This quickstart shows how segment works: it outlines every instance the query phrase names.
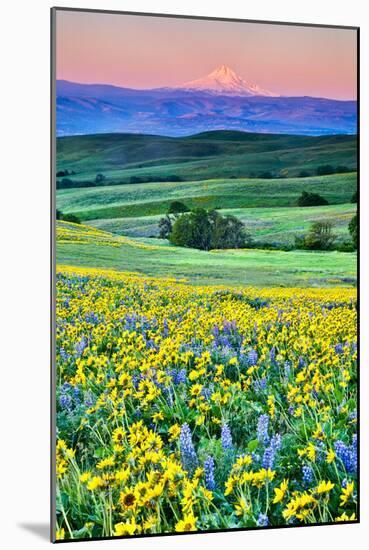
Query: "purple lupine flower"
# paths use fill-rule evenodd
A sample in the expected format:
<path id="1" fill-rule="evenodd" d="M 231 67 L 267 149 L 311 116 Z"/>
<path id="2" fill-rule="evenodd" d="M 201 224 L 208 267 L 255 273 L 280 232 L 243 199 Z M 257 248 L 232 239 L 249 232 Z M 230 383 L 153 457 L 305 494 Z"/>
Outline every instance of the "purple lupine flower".
<path id="1" fill-rule="evenodd" d="M 166 318 L 164 318 L 163 325 L 163 329 L 162 333 L 164 338 L 166 338 L 168 336 L 169 332 L 168 322 Z"/>
<path id="2" fill-rule="evenodd" d="M 251 349 L 248 353 L 248 361 L 249 365 L 254 366 L 257 364 L 258 359 L 258 355 L 256 351 L 257 350 Z"/>
<path id="3" fill-rule="evenodd" d="M 266 469 L 273 469 L 277 451 L 281 448 L 281 436 L 278 434 L 271 438 L 269 446 L 265 449 L 262 462 L 262 467 Z"/>
<path id="4" fill-rule="evenodd" d="M 270 351 L 269 354 L 270 360 L 273 364 L 275 362 L 276 354 L 276 350 L 274 346 L 273 346 Z"/>
<path id="5" fill-rule="evenodd" d="M 266 389 L 267 387 L 267 381 L 266 377 L 264 377 L 259 380 L 256 380 L 253 384 L 254 389 L 257 393 Z"/>
<path id="6" fill-rule="evenodd" d="M 88 323 L 94 324 L 95 325 L 99 323 L 99 318 L 97 314 L 93 312 L 90 312 L 85 315 L 85 321 Z"/>
<path id="7" fill-rule="evenodd" d="M 203 387 L 201 391 L 201 395 L 207 400 L 209 400 L 214 391 L 214 387 L 213 384 L 210 384 L 209 387 Z"/>
<path id="8" fill-rule="evenodd" d="M 284 376 L 287 380 L 289 378 L 291 371 L 291 365 L 289 361 L 285 361 L 284 366 Z"/>
<path id="9" fill-rule="evenodd" d="M 335 453 L 339 460 L 340 459 L 347 473 L 356 473 L 357 469 L 357 437 L 353 438 L 353 445 L 346 445 L 343 441 L 339 440 L 335 442 L 334 447 Z"/>
<path id="10" fill-rule="evenodd" d="M 59 350 L 59 352 L 60 356 L 63 361 L 67 360 L 69 358 L 69 354 L 67 353 L 63 347 L 62 346 Z"/>
<path id="11" fill-rule="evenodd" d="M 78 357 L 82 356 L 83 352 L 87 346 L 87 340 L 84 335 L 81 339 L 75 346 L 75 350 Z"/>
<path id="12" fill-rule="evenodd" d="M 181 462 L 184 469 L 190 474 L 194 471 L 198 464 L 196 452 L 192 440 L 192 436 L 191 431 L 187 423 L 184 423 L 181 428 L 180 439 L 180 448 Z"/>
<path id="13" fill-rule="evenodd" d="M 269 522 L 267 515 L 260 513 L 257 520 L 257 526 L 261 527 L 265 527 L 268 526 Z"/>
<path id="14" fill-rule="evenodd" d="M 62 409 L 70 410 L 72 403 L 72 399 L 70 395 L 68 394 L 62 394 L 59 399 L 59 403 Z"/>
<path id="15" fill-rule="evenodd" d="M 266 414 L 261 414 L 258 421 L 257 432 L 257 438 L 259 442 L 263 444 L 267 444 L 269 440 L 268 430 L 269 424 L 269 416 Z"/>
<path id="16" fill-rule="evenodd" d="M 343 351 L 343 347 L 342 343 L 337 343 L 339 344 L 336 344 L 334 349 L 335 349 L 336 354 L 342 354 L 344 350 Z"/>
<path id="17" fill-rule="evenodd" d="M 209 456 L 205 459 L 204 463 L 205 483 L 206 488 L 211 491 L 215 491 L 215 484 L 214 469 L 215 471 L 214 459 L 210 456 Z"/>
<path id="18" fill-rule="evenodd" d="M 222 426 L 221 433 L 221 439 L 222 447 L 224 451 L 228 451 L 233 449 L 233 445 L 231 432 L 229 427 L 225 422 Z"/>
<path id="19" fill-rule="evenodd" d="M 303 483 L 304 487 L 307 487 L 311 485 L 313 481 L 313 469 L 309 466 L 304 465 L 302 468 Z"/>

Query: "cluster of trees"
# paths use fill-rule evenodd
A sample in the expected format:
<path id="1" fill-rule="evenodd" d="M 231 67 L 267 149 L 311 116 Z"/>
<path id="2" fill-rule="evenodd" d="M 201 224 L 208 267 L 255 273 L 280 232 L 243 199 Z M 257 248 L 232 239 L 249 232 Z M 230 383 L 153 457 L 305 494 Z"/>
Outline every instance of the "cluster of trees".
<path id="1" fill-rule="evenodd" d="M 65 169 L 67 170 L 60 170 L 56 173 L 56 177 L 64 177 L 72 175 L 75 175 L 75 171 L 73 170 L 69 170 Z"/>
<path id="2" fill-rule="evenodd" d="M 318 194 L 309 192 L 303 191 L 299 198 L 297 202 L 298 206 L 305 207 L 315 206 L 328 205 L 329 203 L 325 198 Z M 350 201 L 352 203 L 357 203 L 357 189 L 353 194 Z"/>
<path id="3" fill-rule="evenodd" d="M 62 177 L 62 176 L 66 176 L 73 175 L 76 173 L 73 171 L 63 170 L 56 173 L 57 177 L 61 177 L 62 179 L 56 181 L 56 189 L 63 189 L 76 188 L 87 187 L 100 186 L 106 184 L 106 179 L 107 179 L 105 175 L 101 173 L 96 174 L 95 181 L 75 181 L 68 177 Z"/>
<path id="4" fill-rule="evenodd" d="M 287 167 L 276 172 L 270 171 L 263 171 L 257 172 L 253 171 L 246 174 L 240 175 L 230 175 L 230 179 L 244 178 L 277 179 L 281 179 L 291 177 L 291 176 L 296 177 L 305 178 L 310 177 L 316 175 L 320 176 L 325 175 L 329 175 L 339 173 L 347 173 L 353 171 L 354 169 L 347 166 L 341 165 L 337 166 L 327 165 L 321 165 L 311 171 L 303 169 L 296 174 L 293 169 L 292 175 Z"/>
<path id="5" fill-rule="evenodd" d="M 138 183 L 159 182 L 179 182 L 183 181 L 183 178 L 177 175 L 160 176 L 158 175 L 146 175 L 142 176 L 133 176 L 129 178 L 129 183 Z"/>
<path id="6" fill-rule="evenodd" d="M 324 221 L 314 222 L 311 226 L 307 234 L 303 236 L 295 236 L 295 247 L 299 249 L 314 250 L 329 250 L 336 249 L 344 251 L 357 250 L 357 214 L 355 214 L 349 223 L 348 228 L 351 238 L 351 242 L 344 242 L 336 246 L 337 237 L 334 233 L 332 223 L 328 221 Z"/>
<path id="7" fill-rule="evenodd" d="M 337 173 L 347 173 L 351 171 L 352 171 L 349 167 L 341 165 L 335 167 L 331 165 L 327 164 L 328 165 L 321 165 L 317 167 L 316 171 L 316 175 L 320 176 L 323 175 L 329 175 Z"/>
<path id="8" fill-rule="evenodd" d="M 316 206 L 327 205 L 329 204 L 327 200 L 319 194 L 303 191 L 297 202 L 298 206 L 303 207 Z"/>
<path id="9" fill-rule="evenodd" d="M 124 181 L 109 181 L 105 175 L 101 173 L 96 174 L 95 180 L 76 181 L 67 176 L 75 175 L 75 171 L 61 170 L 56 173 L 57 178 L 62 178 L 57 180 L 56 185 L 57 189 L 81 188 L 107 185 L 124 184 L 128 183 L 133 184 L 155 182 L 179 182 L 183 181 L 183 178 L 174 174 L 166 176 L 147 175 L 141 176 L 132 176 Z"/>
<path id="10" fill-rule="evenodd" d="M 274 248 L 268 243 L 259 243 L 253 240 L 247 232 L 243 223 L 237 217 L 230 215 L 223 216 L 218 211 L 199 208 L 191 210 L 183 203 L 179 201 L 175 201 L 170 204 L 167 214 L 159 220 L 159 234 L 161 238 L 167 239 L 174 245 L 185 247 L 196 248 L 202 250 L 239 248 Z M 348 225 L 351 241 L 337 242 L 337 236 L 333 231 L 333 224 L 329 221 L 317 221 L 312 224 L 307 234 L 295 237 L 295 246 L 290 246 L 285 249 L 295 248 L 309 250 L 334 250 L 351 251 L 357 248 L 357 215 L 355 215 Z"/>
<path id="11" fill-rule="evenodd" d="M 251 239 L 245 228 L 244 224 L 238 219 L 231 215 L 224 216 L 215 210 L 208 210 L 201 208 L 197 208 L 191 211 L 181 202 L 177 201 L 171 204 L 167 215 L 159 221 L 160 236 L 163 238 L 168 238 L 171 243 L 178 246 L 200 249 L 201 250 L 243 248 L 251 243 Z"/>
<path id="12" fill-rule="evenodd" d="M 73 214 L 65 214 L 59 210 L 56 210 L 56 219 L 74 223 L 80 224 L 81 222 L 79 218 Z"/>

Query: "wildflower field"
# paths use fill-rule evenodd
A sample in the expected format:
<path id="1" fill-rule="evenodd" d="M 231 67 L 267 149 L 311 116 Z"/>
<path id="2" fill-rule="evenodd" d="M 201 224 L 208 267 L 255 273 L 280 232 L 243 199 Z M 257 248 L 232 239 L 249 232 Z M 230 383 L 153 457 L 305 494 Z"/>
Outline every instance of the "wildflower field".
<path id="1" fill-rule="evenodd" d="M 261 288 L 221 286 L 195 286 L 173 279 L 109 270 L 59 266 L 57 272 L 56 350 L 57 360 L 57 539 L 148 534 L 350 521 L 356 519 L 357 484 L 356 365 L 356 290 L 352 288 Z M 65 227 L 61 236 L 67 243 L 73 229 Z M 89 236 L 80 234 L 81 247 Z M 107 244 L 102 235 L 101 248 Z"/>

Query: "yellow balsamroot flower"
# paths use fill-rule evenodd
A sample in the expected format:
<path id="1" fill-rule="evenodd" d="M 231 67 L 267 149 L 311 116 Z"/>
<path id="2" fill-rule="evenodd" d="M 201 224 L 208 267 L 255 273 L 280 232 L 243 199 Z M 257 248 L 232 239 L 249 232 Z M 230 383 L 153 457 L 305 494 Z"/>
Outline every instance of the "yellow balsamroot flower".
<path id="1" fill-rule="evenodd" d="M 80 475 L 79 479 L 81 483 L 86 483 L 91 477 L 91 472 L 87 471 Z"/>
<path id="2" fill-rule="evenodd" d="M 342 488 L 342 493 L 340 497 L 340 501 L 342 507 L 343 506 L 348 503 L 347 502 L 353 498 L 354 486 L 354 482 L 352 481 L 353 482 L 348 482 L 345 487 Z"/>
<path id="3" fill-rule="evenodd" d="M 134 535 L 138 528 L 134 518 L 129 522 L 123 522 L 115 524 L 114 536 L 121 536 Z"/>
<path id="4" fill-rule="evenodd" d="M 91 491 L 93 491 L 103 486 L 104 482 L 102 477 L 98 476 L 95 476 L 91 478 L 87 485 L 87 489 Z"/>
<path id="5" fill-rule="evenodd" d="M 191 513 L 185 515 L 182 520 L 178 521 L 176 525 L 175 526 L 175 531 L 178 532 L 185 532 L 196 531 L 197 529 L 196 524 L 197 518 Z"/>
<path id="6" fill-rule="evenodd" d="M 321 481 L 317 487 L 312 491 L 317 494 L 322 494 L 330 492 L 334 487 L 334 485 L 332 482 L 328 481 Z"/>
<path id="7" fill-rule="evenodd" d="M 150 514 L 144 522 L 143 527 L 145 531 L 150 531 L 155 528 L 157 523 L 157 519 L 156 516 Z"/>
<path id="8" fill-rule="evenodd" d="M 191 387 L 190 392 L 191 396 L 199 396 L 202 390 L 203 386 L 200 384 L 195 384 Z"/>
<path id="9" fill-rule="evenodd" d="M 168 430 L 169 435 L 170 433 L 169 441 L 172 441 L 178 438 L 180 434 L 181 430 L 179 424 L 173 424 Z"/>
<path id="10" fill-rule="evenodd" d="M 273 501 L 274 504 L 281 502 L 284 498 L 288 489 L 288 480 L 284 479 L 278 488 L 274 488 L 275 496 L 274 500 Z"/>
<path id="11" fill-rule="evenodd" d="M 273 480 L 276 474 L 276 472 L 269 469 L 262 468 L 257 472 L 254 473 L 253 476 L 252 484 L 257 487 L 261 487 L 266 483 Z"/>
<path id="12" fill-rule="evenodd" d="M 114 444 L 114 449 L 119 451 L 122 447 L 124 441 L 125 435 L 125 430 L 121 427 L 115 428 L 112 434 L 112 440 Z"/>
<path id="13" fill-rule="evenodd" d="M 156 413 L 152 416 L 153 421 L 156 422 L 157 422 L 164 419 L 164 415 L 162 411 L 160 411 Z"/>
<path id="14" fill-rule="evenodd" d="M 317 501 L 310 493 L 304 493 L 300 495 L 298 494 L 293 497 L 282 512 L 283 517 L 287 520 L 293 519 L 295 517 L 301 520 L 305 520 L 311 511 L 316 507 Z"/>
<path id="15" fill-rule="evenodd" d="M 134 508 L 137 504 L 137 498 L 134 489 L 132 489 L 128 487 L 126 487 L 120 494 L 119 499 L 120 505 L 121 503 L 122 508 L 127 509 Z"/>
<path id="16" fill-rule="evenodd" d="M 356 519 L 356 514 L 354 513 L 351 514 L 351 516 L 348 516 L 345 512 L 341 514 L 342 515 L 335 518 L 335 522 L 353 521 L 357 520 Z"/>
<path id="17" fill-rule="evenodd" d="M 113 455 L 104 459 L 103 459 L 97 463 L 96 468 L 99 469 L 103 469 L 114 466 L 115 462 L 115 458 Z"/>
<path id="18" fill-rule="evenodd" d="M 315 462 L 316 458 L 316 450 L 314 445 L 310 442 L 309 443 L 306 448 L 302 449 L 298 449 L 297 452 L 300 457 L 307 456 L 310 461 Z"/>
<path id="19" fill-rule="evenodd" d="M 56 540 L 64 540 L 65 536 L 65 532 L 64 528 L 61 528 L 56 531 Z"/>
<path id="20" fill-rule="evenodd" d="M 316 439 L 323 440 L 325 437 L 325 433 L 324 435 L 322 427 L 320 423 L 319 424 L 318 422 L 317 427 L 313 434 L 313 438 Z"/>
<path id="21" fill-rule="evenodd" d="M 235 514 L 240 517 L 246 515 L 250 510 L 250 506 L 246 501 L 244 497 L 240 497 L 235 505 Z"/>
<path id="22" fill-rule="evenodd" d="M 119 483 L 126 483 L 129 478 L 131 474 L 131 470 L 129 466 L 128 467 L 124 467 L 121 469 L 116 471 L 115 474 L 115 480 Z"/>
<path id="23" fill-rule="evenodd" d="M 327 454 L 326 461 L 329 464 L 333 462 L 336 456 L 333 450 L 331 449 L 330 449 Z"/>
<path id="24" fill-rule="evenodd" d="M 275 397 L 274 395 L 270 395 L 267 399 L 267 403 L 269 408 L 269 414 L 273 420 L 274 416 L 275 418 Z"/>
<path id="25" fill-rule="evenodd" d="M 202 414 L 198 416 L 196 420 L 196 425 L 199 426 L 203 425 L 205 421 L 205 415 Z"/>
<path id="26" fill-rule="evenodd" d="M 225 490 L 224 495 L 227 496 L 233 492 L 235 486 L 239 480 L 239 478 L 231 475 L 225 483 Z"/>

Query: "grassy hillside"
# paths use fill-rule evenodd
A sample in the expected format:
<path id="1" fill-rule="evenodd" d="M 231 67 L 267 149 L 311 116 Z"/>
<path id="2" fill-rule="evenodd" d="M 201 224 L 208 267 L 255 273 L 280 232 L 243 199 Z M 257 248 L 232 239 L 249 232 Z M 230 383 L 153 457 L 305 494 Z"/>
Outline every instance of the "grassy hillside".
<path id="1" fill-rule="evenodd" d="M 245 178 L 259 176 L 264 172 L 269 171 L 275 176 L 282 174 L 291 177 L 298 176 L 302 169 L 314 174 L 319 165 L 345 166 L 356 171 L 356 136 L 330 136 L 314 137 L 248 133 L 231 131 L 214 131 L 183 138 L 172 138 L 139 134 L 108 134 L 62 137 L 57 139 L 57 170 L 72 170 L 77 173 L 70 178 L 78 185 L 82 182 L 94 181 L 97 173 L 102 173 L 106 176 L 108 184 L 127 183 L 132 176 L 148 177 L 152 178 L 178 176 L 185 180 L 194 180 L 237 177 Z"/>
<path id="2" fill-rule="evenodd" d="M 191 207 L 238 209 L 254 207 L 275 207 L 296 206 L 298 197 L 303 190 L 318 193 L 327 199 L 330 204 L 339 204 L 348 203 L 357 185 L 357 173 L 349 173 L 307 178 L 294 178 L 270 180 L 247 179 L 233 180 L 223 179 L 174 183 L 151 183 L 64 190 L 59 190 L 57 194 L 57 208 L 66 213 L 75 213 L 82 220 L 136 217 L 162 214 L 166 212 L 171 201 L 179 199 Z"/>
<path id="3" fill-rule="evenodd" d="M 329 220 L 332 224 L 335 232 L 341 240 L 350 238 L 347 225 L 356 211 L 356 205 L 349 203 L 340 205 L 334 205 L 306 208 L 293 207 L 257 208 L 251 208 L 220 210 L 221 214 L 230 214 L 240 218 L 254 239 L 266 242 L 276 242 L 285 244 L 294 243 L 294 235 L 301 235 L 309 229 L 311 223 L 321 220 Z M 133 237 L 157 237 L 159 233 L 158 222 L 161 215 L 144 217 L 103 219 L 91 220 L 88 225 L 117 234 Z"/>
<path id="4" fill-rule="evenodd" d="M 134 239 L 116 236 L 85 226 L 78 226 L 64 222 L 58 222 L 57 231 L 57 263 L 78 266 L 112 268 L 123 271 L 137 272 L 158 277 L 162 276 L 167 277 L 186 278 L 192 283 L 206 284 L 271 286 L 338 286 L 355 284 L 356 279 L 356 254 L 351 253 L 327 252 L 239 250 L 232 250 L 207 252 L 170 246 L 161 240 L 153 239 Z"/>

